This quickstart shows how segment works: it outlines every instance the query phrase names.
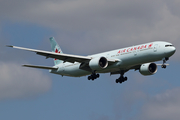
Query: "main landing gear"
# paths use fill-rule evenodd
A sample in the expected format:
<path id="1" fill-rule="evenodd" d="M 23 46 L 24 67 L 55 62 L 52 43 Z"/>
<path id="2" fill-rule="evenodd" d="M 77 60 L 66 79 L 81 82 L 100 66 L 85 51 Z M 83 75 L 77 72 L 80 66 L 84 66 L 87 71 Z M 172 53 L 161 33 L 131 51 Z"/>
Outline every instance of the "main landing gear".
<path id="1" fill-rule="evenodd" d="M 127 81 L 128 78 L 126 77 L 124 77 L 124 73 L 123 71 L 120 75 L 120 76 L 117 80 L 116 78 L 116 83 L 120 83 L 120 84 L 126 81 Z"/>
<path id="2" fill-rule="evenodd" d="M 99 78 L 100 75 L 95 73 L 96 72 L 92 73 L 89 77 L 88 75 L 88 80 L 93 80 Z"/>
<path id="3" fill-rule="evenodd" d="M 166 57 L 166 58 L 163 59 L 163 64 L 160 66 L 165 69 L 167 66 L 165 64 L 167 60 L 168 60 L 170 59 Z"/>

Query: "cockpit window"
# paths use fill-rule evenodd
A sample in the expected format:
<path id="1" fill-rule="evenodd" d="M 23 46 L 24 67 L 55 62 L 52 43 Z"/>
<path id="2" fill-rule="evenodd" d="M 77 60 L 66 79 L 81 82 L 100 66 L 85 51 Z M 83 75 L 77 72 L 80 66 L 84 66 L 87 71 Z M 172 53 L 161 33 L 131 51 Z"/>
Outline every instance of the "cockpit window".
<path id="1" fill-rule="evenodd" d="M 165 45 L 165 47 L 169 47 L 174 45 Z"/>

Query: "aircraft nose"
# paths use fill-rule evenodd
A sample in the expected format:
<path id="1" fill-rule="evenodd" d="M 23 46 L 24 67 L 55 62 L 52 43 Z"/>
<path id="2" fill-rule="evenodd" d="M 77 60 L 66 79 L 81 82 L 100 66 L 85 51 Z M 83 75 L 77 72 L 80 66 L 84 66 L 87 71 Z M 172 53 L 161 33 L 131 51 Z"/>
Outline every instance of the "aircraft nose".
<path id="1" fill-rule="evenodd" d="M 176 48 L 175 47 L 171 47 L 169 50 L 169 54 L 172 55 L 176 52 Z"/>
<path id="2" fill-rule="evenodd" d="M 176 48 L 173 46 L 169 47 L 166 47 L 165 52 L 166 56 L 169 57 L 173 55 L 176 51 Z"/>
<path id="3" fill-rule="evenodd" d="M 176 51 L 176 48 L 174 47 L 172 47 L 171 52 L 173 55 Z"/>

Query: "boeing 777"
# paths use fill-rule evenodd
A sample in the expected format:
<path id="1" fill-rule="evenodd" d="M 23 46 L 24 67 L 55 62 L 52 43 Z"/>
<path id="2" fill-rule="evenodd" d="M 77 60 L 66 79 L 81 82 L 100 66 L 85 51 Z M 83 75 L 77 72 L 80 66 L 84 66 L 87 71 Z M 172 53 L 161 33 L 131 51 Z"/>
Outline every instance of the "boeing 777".
<path id="1" fill-rule="evenodd" d="M 85 56 L 74 55 L 68 54 L 64 54 L 59 46 L 55 40 L 54 37 L 51 37 L 50 40 L 52 52 L 26 48 L 8 45 L 8 47 L 25 50 L 29 51 L 34 52 L 39 55 L 45 56 L 47 58 L 52 58 L 54 59 L 54 63 L 55 65 L 51 67 L 46 66 L 28 65 L 23 65 L 24 67 L 28 67 L 44 69 L 48 69 L 50 73 L 58 74 L 58 75 L 74 77 L 79 77 L 89 75 L 87 80 L 93 80 L 100 77 L 99 73 L 110 73 L 111 75 L 116 74 L 120 74 L 120 78 L 116 79 L 116 83 L 121 83 L 127 80 L 127 77 L 124 77 L 124 74 L 128 71 L 132 69 L 137 70 L 143 75 L 152 75 L 156 73 L 157 71 L 157 66 L 154 62 L 163 60 L 163 62 L 161 65 L 162 68 L 166 68 L 166 61 L 175 53 L 176 49 L 172 44 L 168 42 L 158 41 L 143 44 L 129 47 L 115 50 L 97 54 Z"/>

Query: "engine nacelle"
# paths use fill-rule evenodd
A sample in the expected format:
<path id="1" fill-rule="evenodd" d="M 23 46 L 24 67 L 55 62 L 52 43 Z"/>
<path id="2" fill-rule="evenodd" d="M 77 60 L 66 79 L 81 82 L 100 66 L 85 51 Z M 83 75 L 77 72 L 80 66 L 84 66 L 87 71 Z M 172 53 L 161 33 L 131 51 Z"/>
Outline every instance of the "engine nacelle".
<path id="1" fill-rule="evenodd" d="M 106 58 L 104 57 L 96 57 L 98 58 L 94 58 L 90 60 L 89 65 L 92 70 L 99 70 L 104 69 L 108 66 L 108 62 Z"/>
<path id="2" fill-rule="evenodd" d="M 154 63 L 145 63 L 147 64 L 142 64 L 139 70 L 139 71 L 141 74 L 146 76 L 147 75 L 152 75 L 156 73 L 157 71 L 157 65 Z"/>

